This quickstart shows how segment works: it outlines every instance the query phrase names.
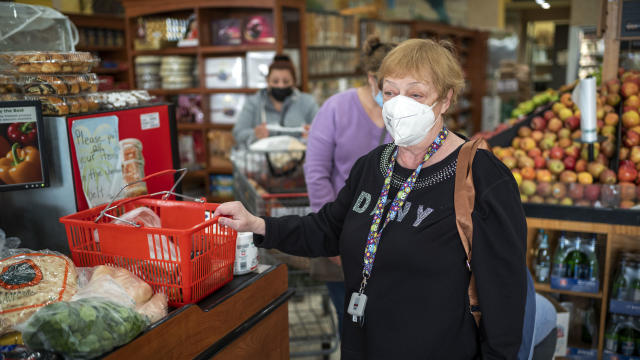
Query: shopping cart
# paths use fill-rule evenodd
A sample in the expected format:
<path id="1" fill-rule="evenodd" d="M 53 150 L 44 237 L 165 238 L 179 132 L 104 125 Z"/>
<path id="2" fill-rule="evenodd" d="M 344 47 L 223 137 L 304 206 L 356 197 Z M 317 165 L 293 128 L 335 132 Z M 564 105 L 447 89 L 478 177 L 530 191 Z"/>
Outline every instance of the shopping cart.
<path id="1" fill-rule="evenodd" d="M 322 356 L 326 358 L 339 347 L 339 336 L 337 324 L 325 284 L 309 277 L 309 258 L 288 255 L 278 251 L 260 249 L 261 263 L 286 263 L 289 267 L 289 286 L 296 289 L 296 294 L 289 303 L 290 357 L 297 358 L 315 356 Z M 255 215 L 266 216 L 305 215 L 311 212 L 305 186 L 301 163 L 283 162 L 289 169 L 283 176 L 283 168 L 275 169 L 263 152 L 248 151 L 232 156 L 235 199 L 241 201 L 246 208 Z M 304 159 L 298 150 L 288 156 L 271 154 L 271 158 L 290 159 Z M 300 186 L 300 175 L 303 179 Z"/>

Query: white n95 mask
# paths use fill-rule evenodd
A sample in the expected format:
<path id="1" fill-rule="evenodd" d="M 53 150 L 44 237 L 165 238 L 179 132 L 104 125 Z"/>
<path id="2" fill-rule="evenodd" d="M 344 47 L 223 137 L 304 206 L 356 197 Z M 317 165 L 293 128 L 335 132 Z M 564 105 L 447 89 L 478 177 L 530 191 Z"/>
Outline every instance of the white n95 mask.
<path id="1" fill-rule="evenodd" d="M 386 129 L 393 138 L 396 145 L 405 147 L 415 145 L 419 143 L 425 138 L 429 130 L 434 126 L 436 118 L 433 109 L 437 102 L 430 106 L 422 104 L 408 97 L 402 95 L 398 95 L 383 104 L 382 114 Z"/>

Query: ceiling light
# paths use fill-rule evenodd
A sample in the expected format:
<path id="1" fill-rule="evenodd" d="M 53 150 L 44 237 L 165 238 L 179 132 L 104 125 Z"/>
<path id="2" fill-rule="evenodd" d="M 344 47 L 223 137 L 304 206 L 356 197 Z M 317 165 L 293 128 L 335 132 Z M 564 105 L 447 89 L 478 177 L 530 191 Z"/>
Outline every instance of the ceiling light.
<path id="1" fill-rule="evenodd" d="M 541 5 L 546 1 L 544 0 L 535 0 L 536 4 Z"/>
<path id="2" fill-rule="evenodd" d="M 541 4 L 541 7 L 544 9 L 548 9 L 550 8 L 550 4 L 545 2 Z"/>

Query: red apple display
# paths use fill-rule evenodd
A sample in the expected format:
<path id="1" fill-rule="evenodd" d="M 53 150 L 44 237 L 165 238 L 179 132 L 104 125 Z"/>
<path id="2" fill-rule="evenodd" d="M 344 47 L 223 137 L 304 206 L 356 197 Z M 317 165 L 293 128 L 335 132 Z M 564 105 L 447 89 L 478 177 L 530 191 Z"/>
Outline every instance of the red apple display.
<path id="1" fill-rule="evenodd" d="M 638 172 L 635 167 L 631 166 L 620 166 L 618 172 L 618 180 L 621 182 L 635 182 L 638 175 Z"/>
<path id="2" fill-rule="evenodd" d="M 638 94 L 638 85 L 634 82 L 630 81 L 626 81 L 622 84 L 621 91 L 622 95 L 626 98 Z"/>
<path id="3" fill-rule="evenodd" d="M 614 184 L 617 182 L 617 178 L 616 173 L 612 170 L 610 169 L 606 169 L 600 174 L 599 179 L 600 183 L 605 184 Z"/>
<path id="4" fill-rule="evenodd" d="M 568 194 L 568 196 L 575 200 L 576 201 L 583 199 L 585 186 L 582 184 L 577 183 L 573 183 L 569 185 Z"/>
<path id="5" fill-rule="evenodd" d="M 544 112 L 543 117 L 546 121 L 549 121 L 551 118 L 555 117 L 555 113 L 551 110 L 548 110 Z"/>
<path id="6" fill-rule="evenodd" d="M 531 121 L 531 128 L 534 130 L 543 130 L 546 128 L 547 124 L 547 120 L 544 118 L 540 116 L 535 116 Z"/>
<path id="7" fill-rule="evenodd" d="M 623 140 L 624 143 L 626 147 L 632 148 L 633 146 L 640 145 L 640 134 L 632 130 L 628 130 L 625 134 Z"/>
<path id="8" fill-rule="evenodd" d="M 640 125 L 640 116 L 637 111 L 633 110 L 631 110 L 623 113 L 622 118 L 622 122 L 624 127 L 627 128 L 632 128 L 636 126 Z"/>
<path id="9" fill-rule="evenodd" d="M 585 199 L 586 199 L 593 202 L 598 200 L 600 196 L 600 190 L 601 186 L 597 184 L 590 184 L 585 187 L 584 191 L 584 195 Z"/>
<path id="10" fill-rule="evenodd" d="M 565 167 L 566 170 L 575 170 L 576 161 L 576 157 L 570 156 L 568 156 L 563 159 L 563 163 Z"/>
<path id="11" fill-rule="evenodd" d="M 562 159 L 564 156 L 564 150 L 562 147 L 558 146 L 555 146 L 551 148 L 550 153 L 550 157 L 553 159 Z"/>
<path id="12" fill-rule="evenodd" d="M 566 170 L 562 161 L 558 159 L 552 159 L 548 161 L 547 166 L 551 173 L 558 175 L 559 174 L 563 171 Z"/>

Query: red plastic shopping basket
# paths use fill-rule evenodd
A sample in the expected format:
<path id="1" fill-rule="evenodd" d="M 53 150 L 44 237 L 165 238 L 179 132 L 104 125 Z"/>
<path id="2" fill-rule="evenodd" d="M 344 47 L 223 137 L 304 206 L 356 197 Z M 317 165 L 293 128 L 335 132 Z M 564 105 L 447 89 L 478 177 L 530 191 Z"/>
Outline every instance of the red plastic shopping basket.
<path id="1" fill-rule="evenodd" d="M 210 203 L 153 199 L 148 198 L 160 194 L 174 194 L 173 190 L 121 200 L 86 210 L 60 218 L 60 222 L 64 224 L 73 261 L 78 266 L 93 266 L 110 264 L 127 269 L 152 286 L 154 293 L 162 292 L 168 295 L 170 306 L 179 306 L 198 301 L 232 280 L 235 251 L 236 231 L 228 227 L 218 225 L 218 218 L 211 218 L 218 205 Z M 141 206 L 145 206 L 154 211 L 161 219 L 162 227 L 157 228 L 111 224 L 112 219 Z M 174 173 L 174 169 L 147 176 L 144 180 L 159 174 Z"/>

